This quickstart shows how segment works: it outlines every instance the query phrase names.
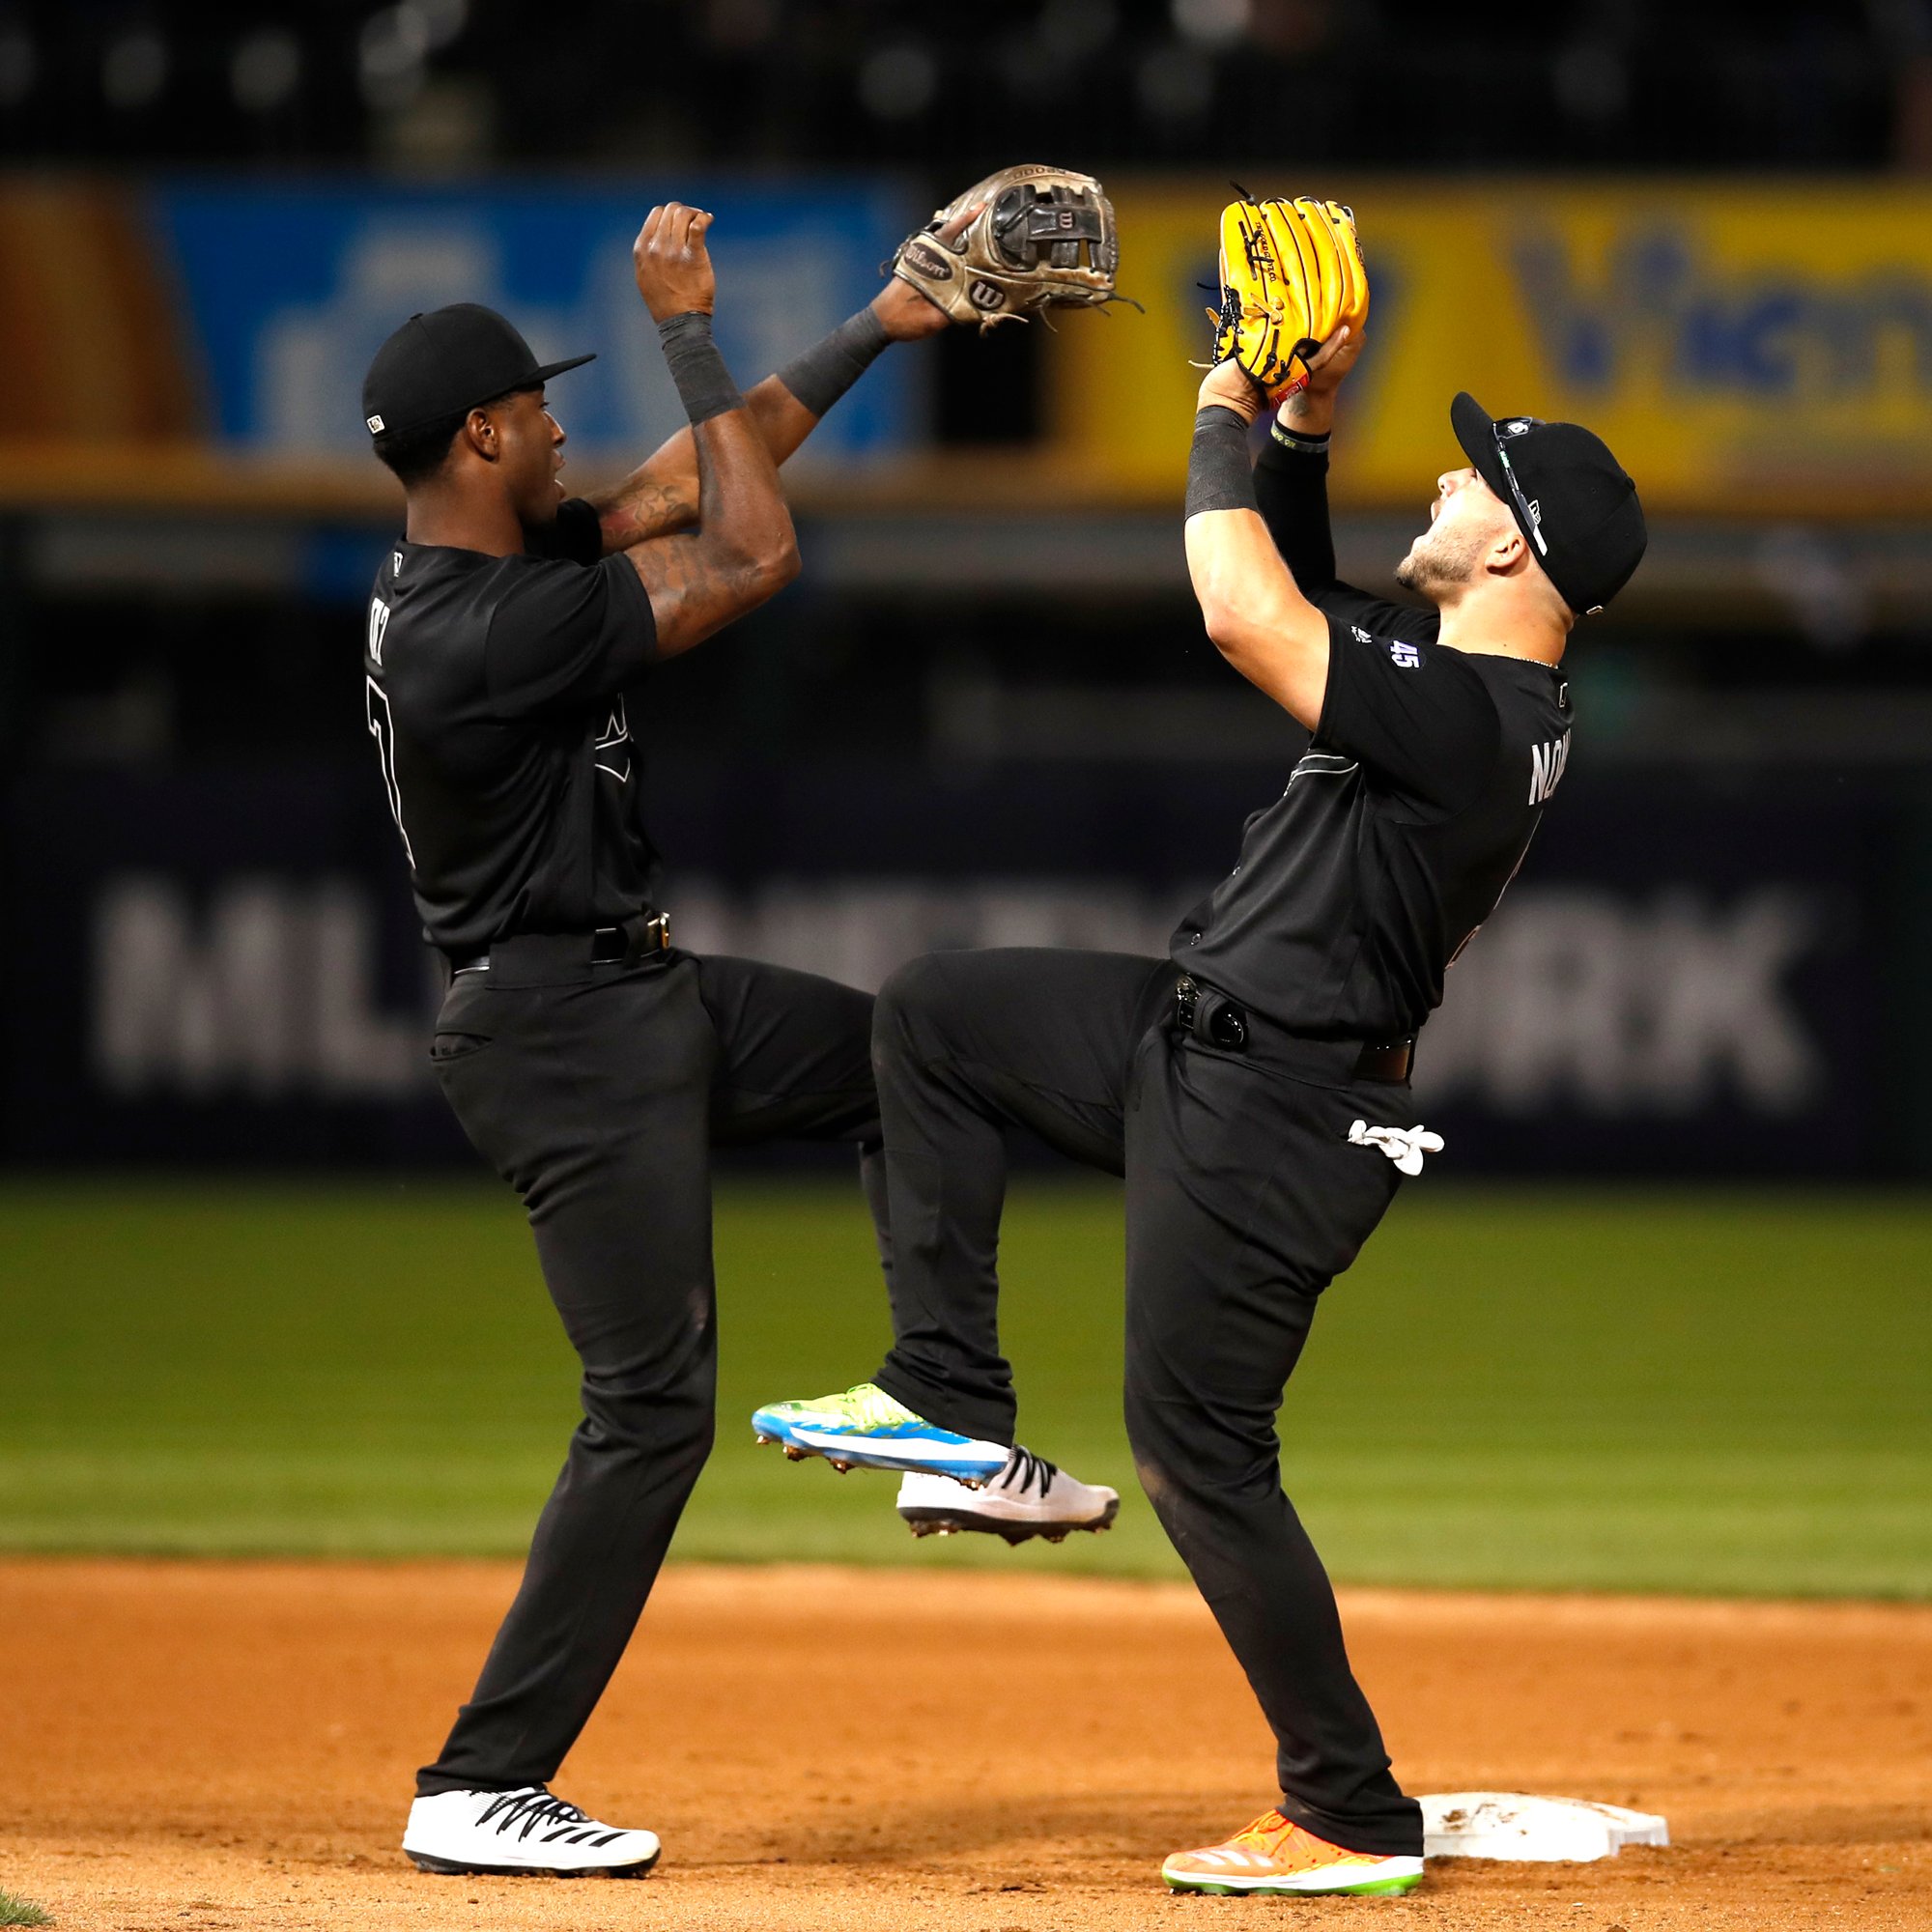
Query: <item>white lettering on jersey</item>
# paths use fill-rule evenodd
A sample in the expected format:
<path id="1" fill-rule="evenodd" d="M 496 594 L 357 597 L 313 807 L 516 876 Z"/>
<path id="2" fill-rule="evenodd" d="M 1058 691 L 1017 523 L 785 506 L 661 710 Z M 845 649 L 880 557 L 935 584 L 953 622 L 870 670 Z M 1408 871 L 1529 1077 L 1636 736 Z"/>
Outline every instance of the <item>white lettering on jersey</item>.
<path id="1" fill-rule="evenodd" d="M 1545 803 L 1553 793 L 1565 773 L 1571 735 L 1566 731 L 1560 738 L 1532 748 L 1532 771 L 1527 803 L 1533 806 Z"/>
<path id="2" fill-rule="evenodd" d="M 412 847 L 403 820 L 402 805 L 396 768 L 395 734 L 392 715 L 386 695 L 373 678 L 365 676 L 366 697 L 365 717 L 368 733 L 377 742 L 386 796 L 405 848 L 406 858 L 412 871 L 414 867 Z"/>
<path id="3" fill-rule="evenodd" d="M 1392 661 L 1398 668 L 1418 668 L 1422 661 L 1419 650 L 1415 645 L 1403 640 L 1393 639 L 1388 641 L 1387 648 Z"/>
<path id="4" fill-rule="evenodd" d="M 628 782 L 631 773 L 631 751 L 633 742 L 629 730 L 624 697 L 620 695 L 615 699 L 606 724 L 596 742 L 595 769 L 605 772 L 622 783 Z"/>
<path id="5" fill-rule="evenodd" d="M 380 669 L 383 666 L 383 648 L 391 608 L 381 598 L 372 598 L 368 615 L 368 650 L 371 661 Z"/>

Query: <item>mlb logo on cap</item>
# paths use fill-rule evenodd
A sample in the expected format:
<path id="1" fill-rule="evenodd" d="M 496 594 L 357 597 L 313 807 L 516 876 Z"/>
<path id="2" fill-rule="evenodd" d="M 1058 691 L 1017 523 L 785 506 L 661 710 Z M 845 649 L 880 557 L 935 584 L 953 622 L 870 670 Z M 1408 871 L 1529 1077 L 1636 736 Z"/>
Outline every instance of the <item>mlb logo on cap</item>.
<path id="1" fill-rule="evenodd" d="M 479 304 L 458 303 L 410 317 L 379 349 L 364 379 L 361 398 L 370 434 L 401 436 L 445 417 L 461 418 L 467 412 L 521 389 L 540 388 L 549 379 L 595 358 L 586 355 L 540 365 L 524 337 L 506 318 Z"/>

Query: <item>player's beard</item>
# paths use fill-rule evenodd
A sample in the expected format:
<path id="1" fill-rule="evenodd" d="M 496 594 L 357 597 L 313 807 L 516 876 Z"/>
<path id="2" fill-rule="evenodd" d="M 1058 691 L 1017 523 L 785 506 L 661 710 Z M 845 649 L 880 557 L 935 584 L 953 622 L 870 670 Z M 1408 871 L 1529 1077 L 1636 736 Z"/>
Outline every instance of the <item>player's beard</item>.
<path id="1" fill-rule="evenodd" d="M 1436 525 L 1420 536 L 1395 570 L 1397 583 L 1435 601 L 1440 592 L 1468 582 L 1474 576 L 1483 547 L 1482 539 L 1470 532 L 1452 533 Z"/>

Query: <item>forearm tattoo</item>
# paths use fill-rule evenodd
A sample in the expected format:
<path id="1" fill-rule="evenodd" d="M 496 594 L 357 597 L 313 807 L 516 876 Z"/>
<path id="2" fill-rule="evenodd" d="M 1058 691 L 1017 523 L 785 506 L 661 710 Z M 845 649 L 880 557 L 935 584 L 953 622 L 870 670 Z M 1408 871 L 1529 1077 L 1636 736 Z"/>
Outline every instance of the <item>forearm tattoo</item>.
<path id="1" fill-rule="evenodd" d="M 606 552 L 623 551 L 645 539 L 662 536 L 688 526 L 696 520 L 697 508 L 695 488 L 682 480 L 648 480 L 627 488 L 600 507 L 600 524 Z"/>

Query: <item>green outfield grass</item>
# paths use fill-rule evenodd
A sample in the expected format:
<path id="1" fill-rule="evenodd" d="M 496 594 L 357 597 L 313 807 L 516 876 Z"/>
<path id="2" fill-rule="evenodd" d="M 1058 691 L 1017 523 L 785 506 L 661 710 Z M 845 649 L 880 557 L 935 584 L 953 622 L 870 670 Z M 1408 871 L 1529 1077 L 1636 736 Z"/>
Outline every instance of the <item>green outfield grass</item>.
<path id="1" fill-rule="evenodd" d="M 1372 1582 L 1932 1596 L 1932 1200 L 1886 1196 L 1452 1189 L 1411 1185 L 1358 1266 L 1330 1291 L 1284 1411 L 1287 1481 L 1338 1577 Z M 552 1318 L 515 1203 L 485 1184 L 222 1185 L 14 1182 L 0 1190 L 0 1548 L 48 1550 L 405 1554 L 520 1551 L 575 1420 L 573 1362 Z M 1005 1238 L 1009 1343 L 1021 1376 L 1024 1439 L 1127 1497 L 1112 1535 L 1011 1551 L 983 1538 L 914 1543 L 892 1514 L 893 1481 L 753 1451 L 744 1418 L 757 1400 L 821 1392 L 870 1373 L 888 1333 L 856 1186 L 726 1182 L 717 1210 L 723 1353 L 720 1445 L 679 1537 L 683 1556 L 955 1564 L 1166 1575 L 1177 1568 L 1133 1483 L 1118 1416 L 1121 1195 L 1109 1183 L 1017 1186 Z"/>

